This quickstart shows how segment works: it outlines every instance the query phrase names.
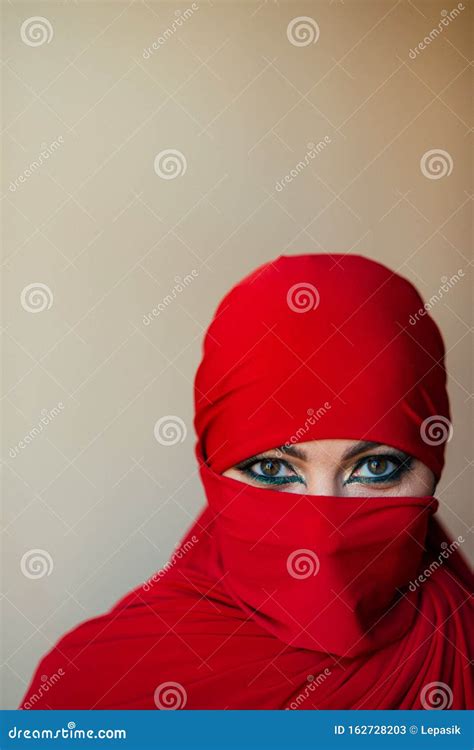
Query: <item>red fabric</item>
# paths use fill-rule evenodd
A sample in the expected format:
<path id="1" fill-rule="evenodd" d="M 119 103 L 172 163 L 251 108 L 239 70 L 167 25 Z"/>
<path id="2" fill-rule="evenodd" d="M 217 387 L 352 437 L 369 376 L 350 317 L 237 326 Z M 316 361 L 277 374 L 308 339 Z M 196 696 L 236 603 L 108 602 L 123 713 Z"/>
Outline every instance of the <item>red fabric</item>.
<path id="1" fill-rule="evenodd" d="M 423 314 L 410 321 L 424 305 L 410 284 L 375 262 L 355 256 L 319 255 L 277 259 L 242 281 L 222 302 L 206 336 L 203 360 L 196 376 L 197 457 L 208 505 L 186 536 L 167 571 L 130 594 L 107 614 L 85 623 L 64 637 L 40 664 L 24 699 L 23 708 L 338 709 L 472 707 L 474 702 L 468 633 L 468 610 L 472 579 L 460 553 L 434 518 L 438 502 L 432 497 L 329 497 L 293 494 L 252 487 L 219 474 L 240 459 L 281 444 L 326 438 L 368 439 L 397 447 L 423 460 L 439 477 L 449 417 L 441 336 L 432 320 Z M 314 298 L 306 312 L 296 311 L 302 300 L 287 296 L 290 289 L 303 282 Z M 44 689 L 59 672 L 61 679 Z M 308 409 L 319 416 L 308 421 Z M 435 416 L 429 430 L 422 425 Z"/>
<path id="2" fill-rule="evenodd" d="M 366 439 L 399 448 L 420 459 L 439 477 L 444 463 L 444 432 L 450 416 L 445 384 L 444 345 L 437 326 L 423 308 L 423 300 L 409 282 L 378 263 L 359 256 L 328 255 L 283 256 L 253 272 L 224 296 L 205 338 L 204 355 L 196 377 L 196 429 L 207 461 L 217 474 L 253 454 L 290 442 L 323 439 Z"/>

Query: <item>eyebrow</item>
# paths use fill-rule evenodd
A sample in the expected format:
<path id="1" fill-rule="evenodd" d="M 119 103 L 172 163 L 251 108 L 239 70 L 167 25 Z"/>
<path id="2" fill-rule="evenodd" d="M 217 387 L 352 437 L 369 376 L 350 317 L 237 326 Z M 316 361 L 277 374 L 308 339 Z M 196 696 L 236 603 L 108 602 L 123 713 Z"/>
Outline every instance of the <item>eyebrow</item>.
<path id="1" fill-rule="evenodd" d="M 296 458 L 298 458 L 304 461 L 308 460 L 307 453 L 303 450 L 294 446 L 285 444 L 275 449 L 281 452 Z"/>
<path id="2" fill-rule="evenodd" d="M 390 447 L 375 441 L 359 441 L 342 455 L 341 460 L 346 461 L 368 451 L 381 448 Z M 276 449 L 286 454 L 305 461 L 309 460 L 306 452 L 300 448 L 295 446 L 283 445 Z M 398 450 L 396 451 L 402 455 L 407 455 L 402 451 Z"/>
<path id="3" fill-rule="evenodd" d="M 369 441 L 359 441 L 358 443 L 342 455 L 342 460 L 346 461 L 364 452 L 378 448 L 389 447 L 377 442 Z M 397 454 L 398 453 L 405 455 L 402 451 L 397 450 Z"/>
<path id="4" fill-rule="evenodd" d="M 367 451 L 379 448 L 390 447 L 377 442 L 371 441 L 359 441 L 342 455 L 341 460 L 346 461 Z M 304 461 L 308 461 L 308 454 L 302 449 L 293 445 L 289 445 L 285 444 L 276 448 L 270 449 L 270 451 L 279 451 L 285 454 Z M 266 454 L 264 453 L 254 455 L 252 458 L 257 460 Z M 406 455 L 403 451 L 397 450 L 397 454 Z"/>
<path id="5" fill-rule="evenodd" d="M 372 441 L 359 441 L 342 455 L 342 460 L 346 461 L 364 452 L 378 448 L 383 447 L 383 444 Z M 306 452 L 299 447 L 286 445 L 283 445 L 276 449 L 286 454 L 300 459 L 304 461 L 308 460 L 308 456 Z"/>
<path id="6" fill-rule="evenodd" d="M 288 445 L 284 445 L 279 447 L 273 448 L 261 453 L 256 454 L 245 461 L 238 464 L 237 463 L 237 467 L 242 466 L 253 460 L 257 461 L 265 457 L 269 453 L 273 451 L 283 453 L 302 460 L 303 461 L 307 461 L 308 457 L 307 453 L 303 450 L 294 446 Z"/>

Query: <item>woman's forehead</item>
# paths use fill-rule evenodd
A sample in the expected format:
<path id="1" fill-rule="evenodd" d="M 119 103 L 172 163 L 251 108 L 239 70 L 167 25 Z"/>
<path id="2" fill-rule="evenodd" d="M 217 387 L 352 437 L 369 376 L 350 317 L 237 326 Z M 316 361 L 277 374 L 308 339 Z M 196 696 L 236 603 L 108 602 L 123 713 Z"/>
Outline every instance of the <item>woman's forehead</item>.
<path id="1" fill-rule="evenodd" d="M 379 451 L 384 449 L 397 450 L 391 446 L 373 441 L 368 441 L 348 439 L 320 439 L 273 447 L 263 452 L 274 454 L 281 456 L 286 455 L 304 461 L 308 461 L 324 457 L 347 460 L 362 453 L 370 451 Z"/>

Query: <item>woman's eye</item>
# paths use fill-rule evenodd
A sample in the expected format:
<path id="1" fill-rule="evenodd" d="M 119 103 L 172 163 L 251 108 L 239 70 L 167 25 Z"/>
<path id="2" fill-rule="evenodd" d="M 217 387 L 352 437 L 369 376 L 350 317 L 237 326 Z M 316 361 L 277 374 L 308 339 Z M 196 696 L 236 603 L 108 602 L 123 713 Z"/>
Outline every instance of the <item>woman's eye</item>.
<path id="1" fill-rule="evenodd" d="M 373 458 L 366 461 L 362 468 L 361 475 L 375 476 L 379 476 L 388 474 L 392 472 L 395 467 L 394 463 L 384 458 Z M 366 469 L 366 472 L 363 470 Z"/>
<path id="2" fill-rule="evenodd" d="M 381 480 L 394 479 L 401 475 L 402 472 L 408 468 L 408 457 L 406 461 L 391 459 L 386 456 L 371 456 L 361 461 L 351 475 L 349 480 L 373 480 L 371 481 Z"/>
<path id="3" fill-rule="evenodd" d="M 257 462 L 250 467 L 257 475 L 274 478 L 288 476 L 284 471 L 288 469 L 280 460 L 274 459 L 264 459 Z"/>
<path id="4" fill-rule="evenodd" d="M 246 464 L 238 467 L 245 475 L 258 482 L 275 485 L 284 485 L 296 482 L 303 483 L 305 482 L 296 472 L 291 465 L 285 461 L 271 457 L 267 457 L 251 461 Z"/>

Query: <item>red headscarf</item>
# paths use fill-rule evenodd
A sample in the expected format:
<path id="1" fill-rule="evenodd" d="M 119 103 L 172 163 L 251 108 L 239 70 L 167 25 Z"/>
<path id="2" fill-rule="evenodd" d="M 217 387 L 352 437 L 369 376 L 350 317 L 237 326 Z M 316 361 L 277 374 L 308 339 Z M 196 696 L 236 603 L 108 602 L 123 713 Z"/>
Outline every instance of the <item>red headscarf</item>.
<path id="1" fill-rule="evenodd" d="M 399 448 L 424 462 L 440 478 L 445 444 L 451 435 L 442 337 L 412 285 L 380 264 L 358 256 L 307 255 L 277 258 L 241 281 L 222 301 L 205 338 L 204 355 L 195 380 L 197 457 L 208 504 L 173 556 L 168 567 L 126 597 L 109 613 L 82 625 L 63 638 L 43 660 L 24 699 L 24 708 L 209 708 L 300 709 L 465 708 L 474 705 L 466 624 L 471 584 L 468 570 L 458 550 L 462 539 L 450 542 L 433 516 L 439 503 L 433 497 L 332 497 L 287 493 L 251 486 L 220 475 L 226 468 L 263 450 L 304 441 L 332 438 L 374 441 Z M 46 690 L 45 685 L 61 669 L 60 678 Z"/>

